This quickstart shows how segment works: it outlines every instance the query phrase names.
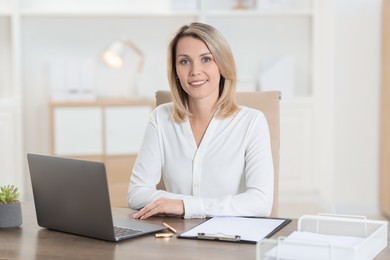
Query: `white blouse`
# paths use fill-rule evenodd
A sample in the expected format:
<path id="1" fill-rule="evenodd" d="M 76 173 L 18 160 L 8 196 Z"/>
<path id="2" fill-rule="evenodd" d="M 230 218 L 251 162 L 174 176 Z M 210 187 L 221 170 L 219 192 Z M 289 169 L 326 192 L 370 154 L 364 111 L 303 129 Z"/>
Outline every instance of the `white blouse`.
<path id="1" fill-rule="evenodd" d="M 140 209 L 149 203 L 161 197 L 183 200 L 185 212 L 184 218 L 203 218 L 209 216 L 269 216 L 272 208 L 274 180 L 274 173 L 268 124 L 263 113 L 258 110 L 242 107 L 234 116 L 224 119 L 213 118 L 210 123 L 198 148 L 188 120 L 182 123 L 175 123 L 171 116 L 174 103 L 168 103 L 159 106 L 152 112 L 150 121 L 147 126 L 142 146 L 140 150 L 133 170 L 128 192 L 128 198 L 129 208 Z M 161 175 L 164 179 L 166 191 L 156 189 L 156 185 L 160 182 Z"/>

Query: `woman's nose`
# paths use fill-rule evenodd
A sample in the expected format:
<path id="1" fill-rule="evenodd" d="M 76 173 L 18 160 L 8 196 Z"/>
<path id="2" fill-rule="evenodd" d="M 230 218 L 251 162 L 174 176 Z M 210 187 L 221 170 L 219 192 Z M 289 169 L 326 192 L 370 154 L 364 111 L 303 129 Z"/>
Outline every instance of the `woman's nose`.
<path id="1" fill-rule="evenodd" d="M 191 71 L 190 72 L 191 76 L 195 76 L 200 75 L 200 69 L 198 64 L 194 63 L 193 64 L 191 68 Z"/>

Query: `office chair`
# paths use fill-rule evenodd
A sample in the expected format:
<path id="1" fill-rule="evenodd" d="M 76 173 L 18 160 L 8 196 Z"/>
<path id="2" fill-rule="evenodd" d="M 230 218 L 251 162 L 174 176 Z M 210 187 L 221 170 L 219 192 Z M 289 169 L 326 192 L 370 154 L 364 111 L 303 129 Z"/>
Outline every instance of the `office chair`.
<path id="1" fill-rule="evenodd" d="M 272 156 L 273 157 L 274 173 L 274 190 L 273 205 L 271 215 L 273 217 L 277 217 L 278 213 L 278 195 L 279 165 L 280 130 L 279 113 L 279 109 L 281 94 L 279 91 L 268 91 L 264 92 L 240 92 L 236 93 L 236 100 L 239 105 L 241 105 L 260 110 L 264 113 L 268 123 L 270 132 Z M 156 91 L 156 106 L 161 104 L 170 102 L 172 101 L 170 91 Z M 166 190 L 163 181 L 162 177 L 161 180 L 156 188 Z"/>

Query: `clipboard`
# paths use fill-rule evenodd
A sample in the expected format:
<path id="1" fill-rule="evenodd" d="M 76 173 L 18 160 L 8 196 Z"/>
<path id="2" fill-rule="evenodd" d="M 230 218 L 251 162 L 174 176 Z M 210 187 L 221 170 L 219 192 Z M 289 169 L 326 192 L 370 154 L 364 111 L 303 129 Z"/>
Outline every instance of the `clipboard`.
<path id="1" fill-rule="evenodd" d="M 177 236 L 179 238 L 195 239 L 217 241 L 250 243 L 256 244 L 260 239 L 269 238 L 281 229 L 290 223 L 292 219 L 278 218 L 254 217 L 212 217 L 191 229 Z"/>

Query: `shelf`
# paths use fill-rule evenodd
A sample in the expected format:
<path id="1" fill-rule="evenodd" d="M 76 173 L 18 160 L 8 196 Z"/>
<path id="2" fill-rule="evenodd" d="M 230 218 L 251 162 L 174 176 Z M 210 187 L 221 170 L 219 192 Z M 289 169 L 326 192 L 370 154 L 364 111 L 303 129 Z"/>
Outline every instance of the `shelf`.
<path id="1" fill-rule="evenodd" d="M 28 17 L 87 17 L 103 17 L 101 18 L 108 17 L 165 17 L 169 18 L 182 17 L 187 17 L 196 16 L 198 12 L 192 11 L 174 11 L 146 12 L 140 11 L 138 12 L 122 10 L 96 10 L 92 11 L 82 10 L 55 10 L 57 9 L 49 10 L 42 10 L 38 9 L 34 10 L 21 10 L 20 12 L 21 16 Z"/>
<path id="2" fill-rule="evenodd" d="M 23 16 L 94 16 L 105 17 L 120 16 L 149 17 L 147 16 L 156 17 L 183 17 L 204 15 L 209 16 L 245 16 L 313 16 L 313 10 L 272 10 L 268 11 L 260 10 L 244 10 L 240 11 L 236 10 L 230 10 L 208 11 L 202 13 L 195 11 L 180 11 L 146 12 L 140 11 L 140 12 L 117 10 L 97 10 L 93 11 L 75 10 L 38 10 L 21 10 L 20 13 Z M 5 12 L 4 15 L 11 15 L 12 12 Z M 4 14 L 0 10 L 0 15 Z"/>
<path id="3" fill-rule="evenodd" d="M 256 17 L 281 16 L 292 17 L 299 16 L 309 17 L 314 15 L 312 10 L 307 9 L 297 10 L 224 10 L 200 12 L 196 11 L 137 11 L 115 10 L 60 10 L 54 9 L 50 10 L 46 9 L 32 9 L 28 10 L 27 9 L 19 11 L 22 16 L 38 16 L 51 17 L 66 16 L 70 17 L 74 16 L 79 17 L 112 17 L 116 16 L 121 17 L 173 17 L 171 18 L 180 17 L 214 16 L 223 17 L 236 17 L 245 16 Z M 12 14 L 7 12 L 4 14 Z M 2 13 L 0 10 L 0 16 Z"/>
<path id="4" fill-rule="evenodd" d="M 313 11 L 308 9 L 304 9 L 300 10 L 226 10 L 210 11 L 206 11 L 202 14 L 206 16 L 219 16 L 223 17 L 226 16 L 226 17 L 230 16 L 234 17 L 235 16 L 249 16 L 253 17 L 270 16 L 284 16 L 288 17 L 301 16 L 305 16 L 305 17 L 314 15 Z"/>

